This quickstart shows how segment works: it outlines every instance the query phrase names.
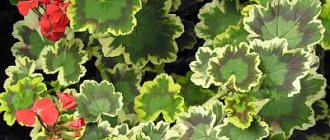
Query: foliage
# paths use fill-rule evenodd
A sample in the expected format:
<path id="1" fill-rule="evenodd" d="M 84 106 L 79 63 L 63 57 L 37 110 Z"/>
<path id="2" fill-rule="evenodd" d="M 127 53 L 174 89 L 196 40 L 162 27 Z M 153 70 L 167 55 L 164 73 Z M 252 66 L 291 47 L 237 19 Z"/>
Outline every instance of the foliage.
<path id="1" fill-rule="evenodd" d="M 295 139 L 329 139 L 330 135 L 326 130 L 330 128 L 329 108 L 326 93 L 325 64 L 322 54 L 330 48 L 330 0 L 145 0 L 98 0 L 28 0 L 24 1 L 10 0 L 12 4 L 17 6 L 24 19 L 15 23 L 12 35 L 18 40 L 11 49 L 16 63 L 5 70 L 7 78 L 4 82 L 4 91 L 0 95 L 0 112 L 4 113 L 4 119 L 9 126 L 13 125 L 16 121 L 23 126 L 34 127 L 30 134 L 32 139 L 65 139 L 164 140 L 190 139 L 231 140 Z"/>

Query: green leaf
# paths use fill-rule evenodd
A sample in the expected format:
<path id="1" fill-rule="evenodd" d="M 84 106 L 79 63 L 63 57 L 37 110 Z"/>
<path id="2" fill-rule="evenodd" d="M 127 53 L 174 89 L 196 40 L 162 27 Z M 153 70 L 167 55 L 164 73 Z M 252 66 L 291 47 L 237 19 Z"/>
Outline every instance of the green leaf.
<path id="1" fill-rule="evenodd" d="M 320 13 L 320 18 L 326 30 L 325 29 L 323 40 L 321 41 L 321 45 L 325 50 L 329 50 L 330 48 L 330 38 L 329 40 L 330 36 L 330 0 L 326 0 L 326 2 L 327 3 L 323 4 L 323 8 L 321 14 Z"/>
<path id="2" fill-rule="evenodd" d="M 128 136 L 127 136 L 130 131 L 129 127 L 126 123 L 122 123 L 124 124 L 116 125 L 111 132 L 110 137 L 115 140 L 122 140 L 124 138 L 128 139 L 127 140 L 129 139 Z"/>
<path id="3" fill-rule="evenodd" d="M 223 123 L 223 120 L 226 116 L 224 109 L 224 105 L 218 100 L 214 100 L 209 103 L 211 104 L 207 104 L 206 103 L 205 108 L 208 110 L 212 111 L 213 115 L 214 113 L 216 117 L 215 123 L 215 127 L 217 125 L 221 125 L 219 124 Z"/>
<path id="4" fill-rule="evenodd" d="M 255 5 L 249 12 L 249 16 L 244 18 L 245 29 L 250 33 L 249 38 L 251 40 L 253 39 L 270 40 L 277 37 L 287 39 L 289 44 L 288 49 L 306 48 L 314 45 L 320 42 L 324 33 L 324 29 L 322 25 L 320 20 L 316 20 L 321 10 L 321 3 L 317 0 L 295 0 L 291 1 L 285 0 L 273 0 L 268 4 L 268 8 L 265 8 L 259 5 Z"/>
<path id="5" fill-rule="evenodd" d="M 170 124 L 166 122 L 161 121 L 156 123 L 156 126 L 153 122 L 147 121 L 149 122 L 141 123 L 135 127 L 133 127 L 131 131 L 135 131 L 133 132 L 136 133 L 142 132 L 148 139 L 153 140 L 160 140 L 164 139 L 165 135 L 165 134 L 169 129 Z"/>
<path id="6" fill-rule="evenodd" d="M 329 114 L 328 109 L 329 107 L 326 101 L 324 100 L 320 100 L 316 101 L 316 102 L 312 104 L 312 107 L 315 113 L 315 117 L 314 117 L 316 121 L 325 119 Z"/>
<path id="7" fill-rule="evenodd" d="M 17 57 L 15 61 L 15 66 L 10 66 L 5 70 L 6 74 L 9 77 L 5 80 L 4 84 L 4 88 L 14 85 L 20 80 L 26 77 L 34 78 L 36 77 L 40 77 L 42 81 L 43 79 L 42 75 L 38 73 L 34 73 L 36 66 L 35 62 L 27 57 Z"/>
<path id="8" fill-rule="evenodd" d="M 86 126 L 84 134 L 81 138 L 83 140 L 91 140 L 93 139 L 98 140 L 103 139 L 109 136 L 111 132 L 110 125 L 107 121 L 101 121 L 103 122 L 93 123 L 88 123 Z"/>
<path id="9" fill-rule="evenodd" d="M 173 11 L 179 10 L 177 9 L 179 8 L 181 4 L 181 0 L 172 0 L 172 6 L 170 10 Z"/>
<path id="10" fill-rule="evenodd" d="M 244 129 L 237 127 L 234 125 L 225 120 L 225 124 L 221 125 L 219 135 L 228 137 L 231 140 L 260 140 L 267 137 L 269 134 L 268 126 L 265 122 L 258 120 L 254 120 L 248 128 Z"/>
<path id="11" fill-rule="evenodd" d="M 270 0 L 248 0 L 252 2 L 256 2 L 258 4 L 264 6 L 262 7 L 267 7 L 268 3 Z"/>
<path id="12" fill-rule="evenodd" d="M 231 25 L 237 25 L 240 21 L 242 17 L 239 10 L 236 9 L 236 3 L 229 0 L 222 0 L 220 3 L 219 0 L 214 0 L 210 3 L 208 3 L 203 6 L 200 10 L 198 17 L 201 21 L 197 23 L 195 28 L 196 34 L 199 38 L 202 38 L 206 40 L 213 40 L 217 35 L 222 33 L 226 31 L 227 28 Z"/>
<path id="13" fill-rule="evenodd" d="M 196 85 L 201 86 L 204 88 L 209 88 L 210 86 L 213 82 L 209 75 L 207 73 L 208 63 L 211 58 L 217 55 L 208 47 L 200 47 L 195 55 L 196 59 L 196 61 L 191 62 L 189 66 L 190 66 L 191 71 L 193 71 L 193 73 L 190 80 Z"/>
<path id="14" fill-rule="evenodd" d="M 16 5 L 19 1 L 20 0 L 10 0 L 10 2 L 12 5 Z"/>
<path id="15" fill-rule="evenodd" d="M 105 44 L 107 44 L 107 39 L 101 38 L 93 38 L 96 36 L 94 36 L 89 39 L 93 40 L 95 46 L 93 47 L 89 46 L 89 51 L 93 51 L 93 56 L 95 56 L 97 58 L 95 62 L 95 65 L 99 72 L 103 80 L 110 80 L 109 72 L 108 71 L 114 68 L 116 65 L 121 64 L 125 64 L 125 62 L 123 56 L 109 57 L 104 57 L 104 56 L 101 49 L 99 48 Z"/>
<path id="16" fill-rule="evenodd" d="M 140 86 L 140 84 L 142 76 L 142 72 L 137 69 L 131 68 L 130 68 L 125 64 L 117 64 L 112 71 L 111 69 L 110 71 L 109 78 L 113 83 L 117 91 L 122 93 L 123 97 L 123 104 L 124 102 L 123 109 L 124 109 L 126 113 L 134 113 L 133 107 L 134 105 L 134 98 L 139 94 L 139 90 L 138 89 Z"/>
<path id="17" fill-rule="evenodd" d="M 181 22 L 180 18 L 173 14 L 169 14 L 169 9 L 171 6 L 171 0 L 144 0 L 142 8 L 136 15 L 138 21 L 137 25 L 134 30 L 131 34 L 115 37 L 110 37 L 111 42 L 109 46 L 103 46 L 103 52 L 106 57 L 111 57 L 116 56 L 123 53 L 125 60 L 126 64 L 132 64 L 135 66 L 140 68 L 145 66 L 149 61 L 154 64 L 158 64 L 172 62 L 177 58 L 176 54 L 178 49 L 175 39 L 181 35 L 183 31 L 183 26 Z"/>
<path id="18" fill-rule="evenodd" d="M 219 130 L 220 129 L 214 129 L 217 116 L 211 111 L 204 108 L 200 106 L 192 106 L 192 108 L 191 106 L 186 114 L 186 112 L 181 114 L 178 118 L 176 126 L 177 125 L 178 126 L 177 130 L 181 135 L 179 139 L 208 139 L 212 140 L 225 139 L 218 136 Z"/>
<path id="19" fill-rule="evenodd" d="M 114 35 L 123 35 L 131 33 L 136 25 L 137 19 L 136 21 L 135 15 L 141 8 L 141 0 L 128 0 L 112 1 L 108 1 L 100 0 L 102 1 L 86 0 L 70 0 L 71 3 L 67 10 L 67 14 L 71 22 L 70 23 L 71 28 L 77 31 L 84 31 L 88 29 L 91 34 L 101 34 L 110 33 Z"/>
<path id="20" fill-rule="evenodd" d="M 195 26 L 193 22 L 192 21 L 184 20 L 183 19 L 184 30 L 183 34 L 178 38 L 176 38 L 176 42 L 178 46 L 179 50 L 179 51 L 183 51 L 187 49 L 193 49 L 194 46 L 197 42 L 197 40 L 195 36 L 194 26 Z"/>
<path id="21" fill-rule="evenodd" d="M 39 97 L 41 93 L 45 92 L 47 90 L 46 85 L 42 82 L 42 78 L 40 77 L 35 77 L 33 78 L 27 77 L 20 80 L 14 85 L 7 87 L 6 88 L 6 92 L 0 94 L 0 112 L 5 112 L 4 117 L 4 119 L 10 127 L 11 126 L 13 125 L 16 119 L 15 120 L 14 113 L 18 110 L 23 109 L 27 109 L 31 107 L 32 107 L 34 100 L 38 98 Z"/>
<path id="22" fill-rule="evenodd" d="M 13 32 L 12 34 L 14 38 L 18 39 L 19 42 L 15 43 L 12 47 L 11 50 L 14 56 L 17 57 L 27 57 L 32 60 L 35 60 L 37 64 L 37 69 L 40 69 L 40 55 L 47 45 L 53 45 L 54 43 L 46 38 L 44 38 L 41 34 L 39 29 L 38 16 L 33 13 L 35 12 L 30 11 L 28 15 L 28 16 L 25 17 L 25 19 L 14 24 Z"/>
<path id="23" fill-rule="evenodd" d="M 223 33 L 219 34 L 214 38 L 213 42 L 214 42 L 213 46 L 216 47 L 223 47 L 228 44 L 232 45 L 233 46 L 238 46 L 241 42 L 245 42 L 248 43 L 248 42 L 247 38 L 248 34 L 244 29 L 244 27 L 242 23 L 241 23 L 237 25 L 232 25 L 228 26 L 228 28 Z"/>
<path id="24" fill-rule="evenodd" d="M 148 121 L 148 120 L 152 121 L 156 120 L 158 116 L 159 116 L 161 112 L 166 122 L 173 122 L 182 111 L 183 113 L 184 99 L 179 94 L 181 87 L 180 85 L 174 83 L 172 77 L 165 74 L 159 74 L 153 81 L 149 81 L 145 82 L 140 89 L 140 94 L 135 99 L 134 104 L 134 109 L 138 115 L 138 118 L 143 121 Z"/>
<path id="25" fill-rule="evenodd" d="M 261 62 L 259 66 L 260 70 L 264 73 L 265 78 L 263 80 L 262 87 L 267 88 L 271 88 L 275 87 L 288 92 L 289 97 L 299 92 L 300 90 L 300 79 L 305 76 L 310 69 L 309 64 L 311 60 L 310 56 L 306 55 L 308 54 L 302 50 L 292 51 L 287 51 L 288 42 L 284 39 L 275 38 L 271 40 L 263 42 L 259 40 L 254 40 L 251 44 L 253 48 L 253 51 L 259 54 Z"/>
<path id="26" fill-rule="evenodd" d="M 292 97 L 287 97 L 287 93 L 285 91 L 274 89 L 262 90 L 254 94 L 258 99 L 270 99 L 270 101 L 264 105 L 262 109 L 257 113 L 263 118 L 261 119 L 265 121 L 273 127 L 269 128 L 272 130 L 282 130 L 285 134 L 286 137 L 290 137 L 294 129 L 303 130 L 307 129 L 315 124 L 314 113 L 311 106 L 316 101 L 325 96 L 325 91 L 326 81 L 322 75 L 316 74 L 310 74 L 301 79 L 301 88 L 300 93 L 296 94 Z"/>
<path id="27" fill-rule="evenodd" d="M 76 39 L 68 40 L 63 39 L 60 41 L 56 42 L 55 46 L 47 46 L 47 48 L 43 54 L 42 53 L 43 65 L 43 69 L 45 73 L 49 74 L 53 74 L 57 72 L 58 72 L 58 79 L 61 85 L 68 85 L 76 83 L 80 80 L 81 76 L 82 78 L 86 72 L 86 71 L 85 67 L 81 64 L 83 64 L 88 60 L 86 51 L 83 50 L 83 43 L 80 39 Z"/>
<path id="28" fill-rule="evenodd" d="M 117 115 L 119 110 L 122 109 L 123 104 L 122 100 L 123 100 L 122 94 L 119 92 L 115 92 L 115 89 L 113 84 L 108 82 L 109 81 L 103 81 L 100 83 L 95 82 L 97 81 L 86 80 L 81 84 L 80 89 L 80 93 L 76 94 L 75 95 L 75 96 L 77 100 L 78 107 L 77 109 L 80 115 L 85 118 L 86 122 L 94 122 L 100 119 L 102 119 L 102 115 L 113 117 Z"/>
<path id="29" fill-rule="evenodd" d="M 212 90 L 208 89 L 204 89 L 200 87 L 195 85 L 189 80 L 191 76 L 191 73 L 189 73 L 185 76 L 175 75 L 174 78 L 177 84 L 179 84 L 181 87 L 181 91 L 180 93 L 182 97 L 184 97 L 185 108 L 186 107 L 187 107 L 195 105 L 201 105 L 204 103 L 209 99 L 215 94 Z"/>
<path id="30" fill-rule="evenodd" d="M 227 117 L 228 121 L 235 125 L 235 127 L 242 128 L 240 129 L 244 129 L 248 128 L 253 120 L 253 116 L 257 114 L 255 107 L 255 99 L 247 93 L 243 93 L 239 94 L 235 94 L 235 96 L 229 97 L 225 99 L 225 105 L 224 109 L 227 113 Z"/>
<path id="31" fill-rule="evenodd" d="M 246 43 L 241 43 L 238 47 L 234 47 L 230 45 L 221 48 L 217 48 L 213 51 L 218 55 L 212 58 L 209 62 L 209 66 L 207 70 L 209 74 L 215 85 L 220 86 L 229 86 L 240 92 L 244 92 L 248 91 L 253 87 L 259 84 L 260 79 L 262 74 L 258 67 L 260 63 L 259 57 L 257 53 L 251 52 L 249 48 Z"/>
<path id="32" fill-rule="evenodd" d="M 293 135 L 290 137 L 293 139 L 299 139 L 316 140 L 328 140 L 330 138 L 330 134 L 329 129 L 330 131 L 330 116 L 328 115 L 324 120 L 320 120 L 316 122 L 316 124 L 312 127 L 306 130 L 300 131 L 302 130 L 296 131 L 294 131 Z"/>
<path id="33" fill-rule="evenodd" d="M 44 128 L 43 130 L 43 128 L 39 121 L 36 121 L 34 125 L 33 124 L 33 128 L 30 133 L 30 136 L 32 140 L 46 140 L 46 132 Z"/>

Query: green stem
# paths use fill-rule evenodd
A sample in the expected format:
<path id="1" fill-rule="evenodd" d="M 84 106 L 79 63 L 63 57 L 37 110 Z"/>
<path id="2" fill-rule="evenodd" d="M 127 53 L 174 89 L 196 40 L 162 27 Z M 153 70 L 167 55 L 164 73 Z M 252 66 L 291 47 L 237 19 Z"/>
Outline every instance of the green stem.
<path id="1" fill-rule="evenodd" d="M 227 90 L 224 90 L 220 88 L 219 89 L 216 95 L 215 95 L 204 103 L 202 106 L 205 106 L 212 102 L 214 100 L 216 100 L 228 94 Z"/>
<path id="2" fill-rule="evenodd" d="M 42 122 L 40 116 L 38 115 L 36 115 L 38 119 L 38 120 L 44 129 L 48 132 L 50 132 L 50 131 L 46 125 Z"/>

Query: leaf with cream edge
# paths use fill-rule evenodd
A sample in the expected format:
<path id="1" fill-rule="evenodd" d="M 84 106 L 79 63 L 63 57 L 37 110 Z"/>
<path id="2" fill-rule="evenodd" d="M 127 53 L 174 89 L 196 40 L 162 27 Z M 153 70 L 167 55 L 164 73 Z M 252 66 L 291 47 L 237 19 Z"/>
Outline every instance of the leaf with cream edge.
<path id="1" fill-rule="evenodd" d="M 176 38 L 176 42 L 178 46 L 180 52 L 181 51 L 193 49 L 194 46 L 197 42 L 197 40 L 195 36 L 194 26 L 195 26 L 193 22 L 188 20 L 182 20 L 182 22 L 184 26 L 184 31 L 180 37 L 178 38 Z"/>
<path id="2" fill-rule="evenodd" d="M 191 71 L 193 71 L 193 73 L 191 76 L 190 80 L 196 85 L 201 86 L 204 88 L 209 88 L 212 83 L 213 85 L 213 82 L 209 75 L 208 75 L 207 71 L 208 65 L 209 67 L 208 63 L 211 58 L 216 56 L 214 52 L 208 47 L 200 47 L 195 55 L 196 61 L 191 62 L 189 66 L 190 66 Z"/>
<path id="3" fill-rule="evenodd" d="M 254 2 L 265 7 L 267 7 L 267 5 L 270 0 L 249 0 L 250 2 Z"/>
<path id="4" fill-rule="evenodd" d="M 32 107 L 34 100 L 38 98 L 41 94 L 47 90 L 46 86 L 43 82 L 42 84 L 42 79 L 41 77 L 37 77 L 31 78 L 27 77 L 20 80 L 14 85 L 5 88 L 6 92 L 0 94 L 0 112 L 5 112 L 4 117 L 3 117 L 6 122 L 9 126 L 12 126 L 16 120 L 14 115 L 17 110 L 23 109 L 27 109 Z"/>
<path id="5" fill-rule="evenodd" d="M 174 122 L 179 114 L 184 111 L 183 105 L 184 107 L 184 98 L 179 95 L 181 87 L 180 85 L 174 83 L 172 77 L 165 74 L 159 74 L 153 81 L 149 81 L 145 82 L 140 89 L 140 95 L 136 96 L 134 103 L 134 109 L 138 116 L 141 121 L 152 121 L 156 120 L 158 116 L 162 113 L 163 117 L 166 122 Z"/>
<path id="6" fill-rule="evenodd" d="M 234 96 L 226 98 L 225 100 L 225 104 L 224 109 L 227 114 L 227 118 L 229 122 L 231 122 L 234 126 L 239 128 L 244 129 L 248 128 L 253 120 L 253 116 L 256 115 L 255 100 L 253 96 L 249 95 L 249 93 L 243 93 L 239 94 L 235 94 Z"/>
<path id="7" fill-rule="evenodd" d="M 70 0 L 71 3 L 67 10 L 67 14 L 70 21 L 70 27 L 77 31 L 84 31 L 88 29 L 90 34 L 101 34 L 110 33 L 114 35 L 123 35 L 131 33 L 136 25 L 137 21 L 136 20 L 135 15 L 141 8 L 141 0 L 129 0 L 111 1 L 99 0 L 101 1 L 87 0 Z"/>
<path id="8" fill-rule="evenodd" d="M 220 47 L 224 47 L 225 45 L 229 44 L 233 46 L 238 46 L 241 42 L 245 42 L 248 43 L 248 42 L 247 38 L 249 34 L 244 29 L 244 27 L 242 23 L 237 24 L 239 25 L 232 25 L 228 26 L 228 28 L 223 33 L 219 34 L 214 38 L 213 43 L 213 48 Z"/>
<path id="9" fill-rule="evenodd" d="M 109 73 L 109 79 L 111 80 L 115 87 L 117 91 L 122 93 L 123 97 L 123 101 L 124 105 L 123 106 L 123 111 L 124 109 L 126 113 L 134 113 L 133 107 L 134 105 L 134 99 L 139 93 L 138 87 L 139 89 L 140 87 L 140 82 L 142 78 L 142 72 L 138 70 L 133 68 L 129 68 L 126 64 L 117 64 L 114 68 L 114 69 L 108 71 Z"/>
<path id="10" fill-rule="evenodd" d="M 89 80 L 85 80 L 80 86 L 80 93 L 73 95 L 77 98 L 76 99 L 78 105 L 77 108 L 78 112 L 86 121 L 87 122 L 95 122 L 101 119 L 102 120 L 102 116 L 105 116 L 114 117 L 118 115 L 118 111 L 122 109 L 123 104 L 122 100 L 123 100 L 122 94 L 120 92 L 116 92 L 113 84 L 108 82 L 109 81 L 103 81 L 100 83 L 95 82 L 97 81 Z"/>
<path id="11" fill-rule="evenodd" d="M 155 124 L 154 122 L 149 121 L 147 122 L 141 123 L 137 126 L 133 127 L 130 131 L 131 131 L 130 133 L 134 132 L 134 134 L 130 137 L 132 138 L 137 137 L 142 137 L 137 135 L 145 134 L 144 135 L 147 139 L 154 140 L 163 140 L 165 136 L 165 133 L 169 130 L 170 124 L 166 122 L 160 121 Z"/>
<path id="12" fill-rule="evenodd" d="M 79 39 L 75 39 L 69 40 L 63 39 L 60 41 L 56 42 L 55 46 L 47 46 L 47 48 L 42 55 L 43 65 L 43 69 L 45 73 L 49 74 L 53 74 L 58 72 L 58 77 L 57 77 L 61 85 L 65 85 L 64 86 L 76 83 L 80 80 L 80 78 L 84 76 L 86 72 L 86 68 L 82 65 L 88 60 L 86 51 L 83 50 L 83 42 Z"/>
<path id="13" fill-rule="evenodd" d="M 216 118 L 222 118 L 221 114 L 214 114 L 212 111 L 201 106 L 191 106 L 188 110 L 188 112 L 183 113 L 179 116 L 177 121 L 175 125 L 171 129 L 178 132 L 179 134 L 178 138 L 176 139 L 202 139 L 223 140 L 227 138 L 223 137 L 219 137 L 218 135 L 219 131 L 220 130 L 215 128 L 216 124 Z M 220 116 L 215 116 L 218 115 Z"/>
<path id="14" fill-rule="evenodd" d="M 28 57 L 17 57 L 15 61 L 15 66 L 9 66 L 5 71 L 5 72 L 8 77 L 5 81 L 4 84 L 4 88 L 14 85 L 20 80 L 26 77 L 34 78 L 36 77 L 40 77 L 42 81 L 44 79 L 40 73 L 34 73 L 35 71 L 36 65 L 34 61 L 29 59 Z"/>
<path id="15" fill-rule="evenodd" d="M 310 55 L 302 50 L 290 51 L 287 50 L 288 44 L 285 39 L 274 38 L 274 39 L 267 41 L 253 40 L 255 41 L 250 42 L 254 52 L 258 53 L 261 61 L 259 67 L 263 73 L 265 77 L 262 82 L 261 88 L 271 88 L 275 87 L 284 91 L 287 91 L 289 97 L 299 92 L 301 87 L 300 86 L 300 79 L 306 75 L 310 69 L 311 55 Z"/>
<path id="16" fill-rule="evenodd" d="M 28 16 L 25 17 L 24 20 L 16 22 L 14 25 L 12 34 L 14 38 L 18 39 L 19 42 L 17 42 L 12 46 L 11 50 L 14 56 L 17 57 L 27 57 L 32 60 L 36 60 L 36 69 L 40 69 L 41 65 L 40 60 L 40 56 L 46 45 L 53 45 L 54 43 L 41 35 L 39 28 L 38 17 L 34 12 L 29 12 Z"/>
<path id="17" fill-rule="evenodd" d="M 170 10 L 173 11 L 174 11 L 178 10 L 181 4 L 181 0 L 172 0 L 172 6 Z"/>
<path id="18" fill-rule="evenodd" d="M 229 45 L 221 48 L 217 48 L 213 51 L 216 53 L 216 57 L 211 58 L 209 62 L 209 66 L 207 70 L 208 74 L 214 82 L 215 85 L 220 86 L 227 86 L 241 92 L 245 92 L 250 91 L 252 87 L 258 85 L 262 74 L 258 67 L 260 63 L 260 60 L 258 54 L 250 51 L 249 46 L 245 43 L 240 43 L 240 45 L 236 47 Z"/>
<path id="19" fill-rule="evenodd" d="M 326 101 L 324 100 L 320 100 L 316 101 L 316 102 L 312 104 L 312 107 L 315 113 L 315 116 L 314 117 L 316 121 L 325 119 L 329 114 L 328 109 L 329 107 Z"/>
<path id="20" fill-rule="evenodd" d="M 175 82 L 181 86 L 181 90 L 180 93 L 183 98 L 184 96 L 185 109 L 188 109 L 189 106 L 200 105 L 201 105 L 204 103 L 213 96 L 215 95 L 214 91 L 213 91 L 210 89 L 205 89 L 199 86 L 197 86 L 190 81 L 191 74 L 189 71 L 186 76 L 174 75 Z"/>
<path id="21" fill-rule="evenodd" d="M 221 0 L 221 2 L 218 1 L 220 0 L 214 0 L 210 3 L 205 4 L 199 11 L 198 17 L 201 21 L 200 22 L 196 24 L 195 29 L 197 37 L 213 41 L 213 40 L 217 35 L 225 32 L 227 28 L 231 25 L 237 25 L 241 20 L 242 16 L 239 10 L 236 9 L 236 3 L 229 0 Z"/>
<path id="22" fill-rule="evenodd" d="M 229 138 L 229 140 L 261 140 L 265 138 L 269 135 L 268 125 L 264 122 L 260 120 L 256 119 L 254 119 L 249 127 L 244 129 L 237 127 L 225 119 L 223 125 L 219 126 L 220 131 L 219 134 L 221 136 L 225 136 Z"/>
<path id="23" fill-rule="evenodd" d="M 299 48 L 307 48 L 319 43 L 323 36 L 324 31 L 324 27 L 322 26 L 321 21 L 317 19 L 321 11 L 321 4 L 319 0 L 291 0 L 293 1 L 285 0 L 273 0 L 268 4 L 268 8 L 265 8 L 260 5 L 255 5 L 249 12 L 249 16 L 244 18 L 244 27 L 250 34 L 248 38 L 251 40 L 256 39 L 266 40 L 270 40 L 277 37 L 287 39 L 289 44 L 288 49 L 291 50 Z"/>
<path id="24" fill-rule="evenodd" d="M 173 14 L 169 14 L 169 10 L 171 6 L 171 0 L 144 0 L 142 8 L 136 15 L 137 21 L 138 19 L 137 25 L 134 30 L 131 34 L 115 37 L 110 37 L 111 43 L 107 46 L 104 45 L 102 49 L 105 56 L 108 57 L 112 57 L 117 56 L 123 53 L 126 63 L 134 65 L 136 67 L 141 68 L 145 66 L 149 61 L 154 64 L 160 64 L 164 63 L 173 62 L 177 58 L 176 54 L 178 51 L 178 47 L 175 41 L 183 32 L 184 28 L 179 17 Z"/>
<path id="25" fill-rule="evenodd" d="M 330 0 L 326 0 L 324 4 L 323 3 L 323 8 L 321 14 L 320 13 L 320 18 L 323 24 L 325 29 L 326 29 L 324 33 L 324 37 L 322 41 L 321 40 L 321 45 L 325 50 L 329 50 L 330 48 Z"/>
<path id="26" fill-rule="evenodd" d="M 323 75 L 317 74 L 310 74 L 301 79 L 301 88 L 300 93 L 296 94 L 292 97 L 287 97 L 287 93 L 285 91 L 277 90 L 276 88 L 270 89 L 261 90 L 253 94 L 257 99 L 269 99 L 269 102 L 265 104 L 258 114 L 266 122 L 270 125 L 270 130 L 275 131 L 283 131 L 288 139 L 291 135 L 294 129 L 305 130 L 314 125 L 315 123 L 314 112 L 312 108 L 313 103 L 321 98 L 325 97 L 325 93 L 326 81 Z"/>
<path id="27" fill-rule="evenodd" d="M 81 138 L 83 140 L 88 140 L 95 139 L 102 140 L 108 138 L 111 133 L 111 129 L 112 130 L 109 122 L 107 121 L 101 121 L 103 122 L 92 123 L 88 123 L 86 126 L 84 133 Z"/>

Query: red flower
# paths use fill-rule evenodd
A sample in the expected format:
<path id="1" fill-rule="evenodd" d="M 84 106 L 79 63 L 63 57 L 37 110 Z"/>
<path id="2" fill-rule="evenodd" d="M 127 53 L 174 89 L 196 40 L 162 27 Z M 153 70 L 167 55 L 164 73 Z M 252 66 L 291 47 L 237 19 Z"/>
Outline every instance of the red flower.
<path id="1" fill-rule="evenodd" d="M 58 1 L 54 1 L 46 6 L 46 13 L 49 17 L 50 21 L 53 21 L 51 22 L 58 25 L 56 26 L 64 26 L 68 25 L 70 21 L 69 20 L 66 14 L 67 7 L 70 5 L 70 2 L 63 3 L 63 2 Z"/>
<path id="2" fill-rule="evenodd" d="M 40 2 L 44 4 L 48 4 L 55 1 L 62 2 L 64 1 L 62 0 L 39 0 Z"/>
<path id="3" fill-rule="evenodd" d="M 48 4 L 52 1 L 50 0 L 39 0 L 39 1 L 44 4 Z"/>
<path id="4" fill-rule="evenodd" d="M 69 128 L 77 130 L 82 129 L 82 127 L 86 125 L 85 122 L 84 118 L 82 117 L 79 118 L 74 120 L 70 122 L 69 123 Z"/>
<path id="5" fill-rule="evenodd" d="M 45 99 L 40 99 L 35 101 L 33 106 L 32 109 L 41 119 L 44 123 L 48 125 L 52 125 L 56 122 L 59 115 L 59 113 L 56 107 L 56 104 L 51 101 L 50 99 L 44 98 Z"/>
<path id="6" fill-rule="evenodd" d="M 67 93 L 60 93 L 56 95 L 58 96 L 60 100 L 62 105 L 62 109 L 66 110 L 71 109 L 77 108 L 76 107 L 77 105 L 74 97 L 71 95 Z"/>
<path id="7" fill-rule="evenodd" d="M 35 112 L 32 111 L 34 110 L 28 109 L 21 109 L 23 110 L 19 110 L 15 112 L 15 115 L 16 119 L 19 123 L 23 123 L 24 125 L 31 126 L 35 123 Z"/>
<path id="8" fill-rule="evenodd" d="M 30 0 L 26 1 L 19 1 L 17 4 L 18 9 L 20 13 L 24 16 L 26 16 L 29 12 L 30 9 L 35 8 L 38 6 L 38 0 Z"/>
<path id="9" fill-rule="evenodd" d="M 56 107 L 56 104 L 51 101 L 50 99 L 45 98 L 43 99 L 39 99 L 35 101 L 32 108 L 30 109 L 25 109 L 19 110 L 15 112 L 15 116 L 17 121 L 26 125 L 30 126 L 34 124 L 36 115 L 40 117 L 43 122 L 48 125 L 52 125 L 56 122 L 59 115 L 59 113 Z"/>
<path id="10" fill-rule="evenodd" d="M 39 24 L 41 28 L 41 33 L 50 40 L 55 41 L 59 40 L 64 34 L 65 30 L 65 26 L 57 26 L 54 24 L 49 20 L 47 15 L 45 14 L 41 19 L 39 22 Z"/>

